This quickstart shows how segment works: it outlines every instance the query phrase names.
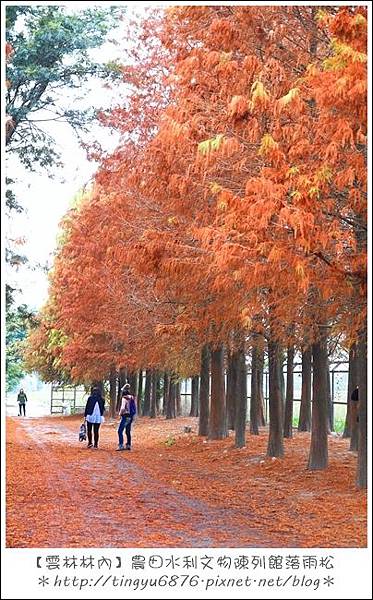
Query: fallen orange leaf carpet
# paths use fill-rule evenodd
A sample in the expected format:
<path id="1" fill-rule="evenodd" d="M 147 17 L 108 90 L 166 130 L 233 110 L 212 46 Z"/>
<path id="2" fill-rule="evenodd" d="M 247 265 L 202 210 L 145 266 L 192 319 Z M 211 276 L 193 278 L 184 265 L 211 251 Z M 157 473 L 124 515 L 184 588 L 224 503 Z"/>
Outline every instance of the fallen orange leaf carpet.
<path id="1" fill-rule="evenodd" d="M 117 421 L 108 421 L 101 427 L 100 448 L 92 451 L 78 441 L 79 417 L 7 418 L 7 547 L 340 547 L 366 547 L 366 493 L 355 489 L 356 454 L 348 451 L 349 441 L 331 435 L 329 442 L 330 465 L 326 471 L 311 472 L 306 469 L 309 440 L 309 433 L 296 433 L 293 439 L 285 441 L 285 458 L 274 460 L 266 457 L 267 431 L 258 436 L 247 435 L 247 446 L 243 449 L 234 449 L 233 435 L 222 441 L 208 441 L 196 435 L 197 419 L 184 417 L 172 420 L 141 418 L 133 426 L 133 451 L 117 453 Z M 192 426 L 192 433 L 184 433 L 184 425 Z"/>

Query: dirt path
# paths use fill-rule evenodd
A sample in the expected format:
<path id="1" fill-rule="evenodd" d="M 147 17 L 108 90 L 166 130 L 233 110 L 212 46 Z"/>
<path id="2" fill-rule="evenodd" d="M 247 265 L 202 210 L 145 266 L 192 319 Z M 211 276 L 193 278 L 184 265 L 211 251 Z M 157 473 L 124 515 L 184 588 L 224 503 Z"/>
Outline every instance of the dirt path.
<path id="1" fill-rule="evenodd" d="M 284 460 L 266 458 L 267 431 L 256 437 L 247 435 L 247 446 L 242 449 L 234 448 L 233 436 L 220 441 L 207 441 L 197 435 L 197 419 L 182 417 L 173 420 L 141 418 L 133 428 L 133 451 L 117 453 L 117 422 L 108 420 L 101 428 L 100 449 L 93 450 L 78 442 L 79 417 L 7 418 L 7 545 L 13 547 L 323 547 L 364 547 L 366 543 L 366 494 L 355 487 L 356 454 L 348 451 L 349 441 L 330 435 L 329 444 L 330 465 L 326 471 L 308 471 L 306 467 L 310 439 L 308 433 L 298 433 L 286 442 Z M 191 425 L 192 433 L 184 434 L 184 425 Z"/>
<path id="2" fill-rule="evenodd" d="M 56 547 L 147 547 L 151 546 L 182 547 L 211 547 L 223 545 L 231 547 L 262 547 L 274 545 L 264 532 L 250 526 L 250 512 L 245 514 L 228 506 L 217 508 L 183 493 L 154 479 L 135 463 L 136 453 L 116 453 L 114 443 L 108 443 L 109 435 L 114 432 L 107 427 L 102 428 L 101 444 L 98 450 L 89 449 L 77 442 L 76 430 L 59 422 L 55 425 L 42 419 L 19 420 L 15 423 L 16 435 L 13 451 L 24 456 L 27 463 L 32 455 L 36 463 L 36 472 L 30 474 L 28 502 L 38 494 L 38 481 L 42 482 L 39 515 L 27 515 L 28 506 L 24 503 L 23 520 L 17 524 L 21 531 L 21 545 L 36 545 Z M 12 502 L 8 500 L 9 521 L 13 513 Z M 247 519 L 247 526 L 243 529 L 242 518 Z"/>

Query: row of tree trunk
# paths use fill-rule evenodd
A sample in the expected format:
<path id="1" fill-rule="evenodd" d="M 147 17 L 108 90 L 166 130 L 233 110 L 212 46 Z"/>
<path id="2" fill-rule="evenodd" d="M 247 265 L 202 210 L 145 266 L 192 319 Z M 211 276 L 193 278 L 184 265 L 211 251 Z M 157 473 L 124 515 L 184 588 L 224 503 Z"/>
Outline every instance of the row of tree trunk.
<path id="1" fill-rule="evenodd" d="M 140 415 L 154 417 L 161 414 L 169 418 L 174 418 L 181 415 L 182 410 L 181 397 L 181 385 L 179 381 L 167 372 L 162 374 L 153 370 L 146 370 L 144 378 L 143 371 L 132 373 L 123 368 L 118 373 L 113 369 L 110 375 L 109 380 L 110 416 L 114 416 L 120 407 L 121 397 L 121 389 L 125 383 L 129 383 L 131 387 L 131 391 L 138 399 L 138 411 Z M 192 378 L 192 390 L 191 399 L 190 416 L 198 416 L 199 412 L 199 376 Z"/>
<path id="2" fill-rule="evenodd" d="M 214 439 L 222 439 L 227 436 L 228 429 L 235 429 L 235 446 L 240 448 L 245 445 L 247 398 L 247 373 L 245 351 L 243 346 L 228 356 L 227 365 L 227 390 L 225 390 L 225 371 L 224 350 L 222 346 L 209 352 L 207 346 L 202 349 L 199 434 Z M 330 376 L 327 341 L 328 327 L 320 327 L 320 338 L 302 353 L 302 391 L 298 431 L 311 431 L 311 441 L 307 468 L 313 470 L 325 469 L 328 465 L 328 434 L 332 430 L 334 419 L 330 385 Z M 269 375 L 269 431 L 267 455 L 273 457 L 282 457 L 284 453 L 284 439 L 293 436 L 293 406 L 294 386 L 293 382 L 294 346 L 287 349 L 287 374 L 286 389 L 283 374 L 283 354 L 277 341 L 270 341 L 268 345 Z M 357 486 L 365 489 L 367 485 L 367 416 L 366 399 L 367 389 L 366 332 L 350 353 L 348 404 L 348 414 L 346 418 L 345 435 L 351 435 L 351 450 L 358 450 Z M 254 345 L 252 353 L 251 397 L 250 410 L 250 433 L 257 435 L 263 420 L 262 383 L 260 379 L 261 349 Z M 351 391 L 359 384 L 359 395 L 358 416 L 356 403 L 351 402 Z M 211 392 L 209 400 L 210 371 L 211 375 Z"/>
<path id="3" fill-rule="evenodd" d="M 239 448 L 245 446 L 247 411 L 247 372 L 244 338 L 225 359 L 225 348 L 221 346 L 212 350 L 207 346 L 202 348 L 200 376 L 192 377 L 190 415 L 199 417 L 198 434 L 213 440 L 226 438 L 230 429 L 235 431 L 235 446 Z M 333 426 L 333 417 L 327 344 L 327 328 L 320 330 L 320 339 L 302 352 L 302 387 L 298 431 L 312 431 L 308 465 L 309 470 L 324 469 L 328 466 L 328 434 Z M 180 382 L 171 374 L 147 370 L 144 378 L 142 373 L 132 373 L 120 368 L 119 376 L 113 369 L 109 379 L 110 409 L 111 417 L 119 409 L 121 388 L 128 380 L 132 391 L 139 399 L 139 414 L 153 418 L 162 413 L 168 420 L 181 414 Z M 293 346 L 289 347 L 286 354 L 286 384 L 283 375 L 284 353 L 278 342 L 271 340 L 268 344 L 269 378 L 269 431 L 267 455 L 273 457 L 282 457 L 284 453 L 284 438 L 291 438 L 293 434 L 293 399 L 294 393 L 293 374 L 295 350 Z M 357 482 L 359 487 L 366 487 L 366 335 L 350 350 L 348 396 L 349 400 L 353 389 L 358 385 L 360 394 L 359 415 L 356 414 L 356 404 L 349 401 L 345 426 L 344 437 L 350 437 L 350 450 L 358 450 L 358 471 Z M 250 434 L 259 435 L 259 427 L 265 425 L 263 391 L 264 347 L 255 339 L 252 351 L 250 419 Z M 226 385 L 225 380 L 226 364 L 227 368 Z"/>

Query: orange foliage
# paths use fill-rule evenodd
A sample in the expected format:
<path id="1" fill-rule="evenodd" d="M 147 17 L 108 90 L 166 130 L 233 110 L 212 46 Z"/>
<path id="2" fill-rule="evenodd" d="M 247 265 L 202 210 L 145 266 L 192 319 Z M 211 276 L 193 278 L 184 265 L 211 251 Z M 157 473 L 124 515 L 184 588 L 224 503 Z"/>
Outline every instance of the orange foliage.
<path id="1" fill-rule="evenodd" d="M 244 329 L 247 334 L 268 329 L 270 318 L 272 331 L 283 343 L 316 339 L 319 323 L 329 323 L 332 333 L 342 333 L 348 346 L 355 339 L 365 320 L 366 266 L 366 8 L 327 8 L 321 12 L 315 7 L 182 6 L 151 14 L 137 34 L 147 46 L 143 54 L 135 46 L 133 66 L 122 69 L 134 89 L 125 106 L 106 118 L 123 133 L 123 141 L 113 155 L 106 157 L 84 202 L 63 223 L 66 239 L 57 257 L 51 292 L 58 328 L 65 337 L 61 360 L 77 380 L 124 365 L 134 368 L 153 366 L 193 374 L 201 345 L 208 341 L 214 344 L 228 341 L 234 328 Z"/>

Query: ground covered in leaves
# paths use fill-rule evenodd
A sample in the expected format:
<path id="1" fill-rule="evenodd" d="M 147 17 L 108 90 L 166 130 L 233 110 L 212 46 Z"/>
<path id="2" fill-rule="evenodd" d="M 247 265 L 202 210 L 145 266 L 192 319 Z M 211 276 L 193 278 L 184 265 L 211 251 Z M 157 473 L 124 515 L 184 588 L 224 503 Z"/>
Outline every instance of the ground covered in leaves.
<path id="1" fill-rule="evenodd" d="M 297 432 L 294 438 L 286 441 L 285 459 L 270 459 L 265 456 L 267 433 L 256 436 L 247 435 L 247 448 L 234 449 L 233 435 L 222 441 L 208 441 L 196 435 L 197 419 L 183 418 L 173 420 L 141 418 L 133 425 L 133 451 L 117 453 L 117 421 L 107 421 L 101 428 L 100 448 L 94 451 L 78 441 L 79 417 L 7 418 L 7 546 L 14 547 L 366 547 L 366 494 L 355 489 L 356 454 L 348 451 L 349 441 L 330 436 L 330 465 L 327 471 L 310 472 L 306 468 L 310 434 Z M 190 433 L 183 432 L 186 424 L 193 429 Z"/>

